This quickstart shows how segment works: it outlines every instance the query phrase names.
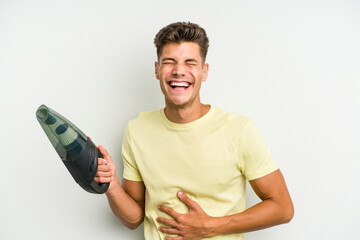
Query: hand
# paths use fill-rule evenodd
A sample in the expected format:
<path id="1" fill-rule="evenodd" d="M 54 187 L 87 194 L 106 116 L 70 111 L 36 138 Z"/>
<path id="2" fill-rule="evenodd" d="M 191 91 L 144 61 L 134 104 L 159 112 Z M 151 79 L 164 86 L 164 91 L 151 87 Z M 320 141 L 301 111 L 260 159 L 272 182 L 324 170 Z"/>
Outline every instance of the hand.
<path id="1" fill-rule="evenodd" d="M 108 190 L 110 189 L 112 185 L 111 183 L 115 180 L 117 180 L 116 171 L 116 167 L 111 157 L 107 151 L 104 147 L 100 145 L 98 148 L 103 156 L 103 158 L 98 158 L 98 167 L 97 172 L 94 178 L 95 181 L 101 183 L 109 183 L 110 181 L 110 185 Z"/>
<path id="2" fill-rule="evenodd" d="M 184 214 L 180 214 L 173 209 L 169 207 L 163 206 L 159 206 L 159 210 L 166 213 L 175 219 L 174 220 L 158 217 L 156 222 L 162 223 L 168 227 L 159 227 L 159 230 L 164 233 L 168 234 L 179 235 L 176 237 L 165 237 L 164 240 L 184 240 L 188 239 L 194 240 L 201 239 L 206 237 L 217 236 L 214 232 L 215 228 L 215 219 L 207 215 L 203 209 L 201 208 L 199 204 L 189 198 L 187 195 L 180 191 L 178 194 L 179 199 L 186 204 L 189 208 L 189 212 Z"/>

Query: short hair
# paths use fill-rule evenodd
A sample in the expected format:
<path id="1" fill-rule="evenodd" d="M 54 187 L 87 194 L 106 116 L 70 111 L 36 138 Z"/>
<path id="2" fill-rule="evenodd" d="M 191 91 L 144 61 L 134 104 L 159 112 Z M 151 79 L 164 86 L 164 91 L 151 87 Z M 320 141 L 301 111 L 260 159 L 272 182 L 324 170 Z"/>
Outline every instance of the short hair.
<path id="1" fill-rule="evenodd" d="M 157 54 L 158 60 L 161 55 L 163 48 L 166 44 L 171 43 L 194 42 L 198 44 L 200 48 L 200 55 L 205 63 L 205 61 L 209 45 L 209 40 L 205 30 L 197 24 L 189 22 L 177 22 L 168 25 L 160 30 L 155 37 L 154 42 L 157 49 Z"/>

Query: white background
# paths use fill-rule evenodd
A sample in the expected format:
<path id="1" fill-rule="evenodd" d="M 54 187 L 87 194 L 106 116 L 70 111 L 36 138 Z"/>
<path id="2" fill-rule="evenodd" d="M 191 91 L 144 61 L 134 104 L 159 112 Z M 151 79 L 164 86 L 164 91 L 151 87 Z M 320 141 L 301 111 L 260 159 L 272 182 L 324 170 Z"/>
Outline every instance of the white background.
<path id="1" fill-rule="evenodd" d="M 0 176 L 0 239 L 69 239 L 143 239 L 143 227 L 133 231 L 127 229 L 112 215 L 105 196 L 90 194 L 82 190 L 73 180 L 49 142 L 35 117 L 36 108 L 44 103 L 68 118 L 92 138 L 95 143 L 104 145 L 115 159 L 120 177 L 122 175 L 121 144 L 124 127 L 129 120 L 137 117 L 138 113 L 163 107 L 163 97 L 154 74 L 155 48 L 152 40 L 160 28 L 175 21 L 190 21 L 198 23 L 206 29 L 210 40 L 210 47 L 207 60 L 210 65 L 209 79 L 202 87 L 201 95 L 204 102 L 254 119 L 284 174 L 295 205 L 296 213 L 291 223 L 246 235 L 249 240 L 358 239 L 360 233 L 359 208 L 360 103 L 360 1 L 342 0 L 204 1 L 186 0 L 178 1 L 164 0 L 142 1 L 79 0 L 37 1 L 0 0 L 0 102 L 1 106 L 0 145 L 2 154 Z M 249 207 L 259 201 L 249 188 Z"/>

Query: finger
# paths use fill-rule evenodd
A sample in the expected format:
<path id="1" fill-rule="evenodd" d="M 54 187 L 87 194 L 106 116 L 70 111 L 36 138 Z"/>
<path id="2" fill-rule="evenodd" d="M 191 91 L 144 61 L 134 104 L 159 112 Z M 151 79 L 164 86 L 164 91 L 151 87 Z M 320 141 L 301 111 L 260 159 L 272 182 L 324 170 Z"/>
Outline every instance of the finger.
<path id="1" fill-rule="evenodd" d="M 106 177 L 100 176 L 102 177 L 96 176 L 95 175 L 94 179 L 96 182 L 101 183 L 107 183 L 111 182 L 114 178 L 112 176 L 110 177 Z"/>
<path id="2" fill-rule="evenodd" d="M 115 175 L 110 172 L 97 172 L 94 178 L 96 180 L 94 181 L 103 182 L 111 182 L 115 177 Z"/>
<path id="3" fill-rule="evenodd" d="M 113 176 L 111 172 L 106 172 L 98 171 L 95 176 L 98 177 L 112 177 Z"/>
<path id="4" fill-rule="evenodd" d="M 106 149 L 101 145 L 100 144 L 98 148 L 99 150 L 103 156 L 103 158 L 107 160 L 111 160 L 111 157 Z"/>
<path id="5" fill-rule="evenodd" d="M 160 206 L 158 207 L 160 211 L 164 212 L 171 216 L 175 219 L 177 219 L 181 214 L 177 212 L 173 209 L 169 207 L 164 206 Z"/>
<path id="6" fill-rule="evenodd" d="M 167 226 L 175 228 L 178 228 L 178 223 L 174 220 L 164 218 L 160 217 L 159 217 L 155 220 L 159 223 L 161 223 Z"/>
<path id="7" fill-rule="evenodd" d="M 180 233 L 180 231 L 179 230 L 175 228 L 159 227 L 158 230 L 164 233 L 168 234 L 179 235 Z"/>
<path id="8" fill-rule="evenodd" d="M 102 158 L 98 158 L 98 165 L 106 165 L 107 164 L 107 160 L 106 160 Z"/>
<path id="9" fill-rule="evenodd" d="M 191 209 L 197 209 L 199 206 L 196 202 L 189 198 L 186 194 L 181 191 L 179 191 L 177 195 L 178 195 L 179 199 L 183 202 Z"/>
<path id="10" fill-rule="evenodd" d="M 98 171 L 105 172 L 110 172 L 111 171 L 111 167 L 108 165 L 99 165 L 98 167 Z"/>

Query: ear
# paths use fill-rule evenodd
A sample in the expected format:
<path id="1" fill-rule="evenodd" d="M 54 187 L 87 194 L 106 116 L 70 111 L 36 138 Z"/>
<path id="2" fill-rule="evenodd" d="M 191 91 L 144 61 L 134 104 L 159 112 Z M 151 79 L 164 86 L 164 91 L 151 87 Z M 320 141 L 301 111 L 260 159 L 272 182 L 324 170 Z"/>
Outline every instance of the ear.
<path id="1" fill-rule="evenodd" d="M 209 64 L 207 63 L 205 63 L 203 67 L 203 74 L 202 81 L 205 82 L 207 80 L 209 68 Z"/>
<path id="2" fill-rule="evenodd" d="M 158 62 L 155 62 L 155 75 L 158 80 L 160 79 L 159 72 L 159 66 Z"/>

